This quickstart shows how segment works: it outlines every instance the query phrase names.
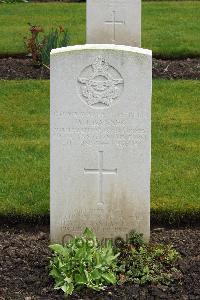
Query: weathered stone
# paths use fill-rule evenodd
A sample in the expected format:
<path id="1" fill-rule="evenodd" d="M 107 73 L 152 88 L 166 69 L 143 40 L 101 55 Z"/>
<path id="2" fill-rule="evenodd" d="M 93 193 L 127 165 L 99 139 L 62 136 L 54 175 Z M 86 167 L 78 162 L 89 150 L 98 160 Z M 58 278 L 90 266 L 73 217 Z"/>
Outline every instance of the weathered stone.
<path id="1" fill-rule="evenodd" d="M 144 234 L 145 238 L 149 239 L 150 221 L 150 157 L 151 149 L 150 145 L 151 137 L 151 82 L 152 62 L 151 51 L 132 47 L 112 45 L 82 45 L 52 50 L 51 55 L 51 238 L 52 242 L 64 242 L 71 236 L 78 235 L 87 227 L 92 228 L 99 239 L 107 238 L 124 237 L 133 229 Z"/>

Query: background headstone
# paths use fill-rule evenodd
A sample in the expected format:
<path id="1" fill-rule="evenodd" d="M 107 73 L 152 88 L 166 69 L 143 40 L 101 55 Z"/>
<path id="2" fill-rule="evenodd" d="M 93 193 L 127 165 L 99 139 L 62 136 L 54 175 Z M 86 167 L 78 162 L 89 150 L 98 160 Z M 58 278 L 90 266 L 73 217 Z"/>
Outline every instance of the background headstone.
<path id="1" fill-rule="evenodd" d="M 112 44 L 127 45 L 137 47 L 141 47 L 141 0 L 87 0 L 87 44 Z"/>
<path id="2" fill-rule="evenodd" d="M 71 235 L 78 235 L 87 227 L 92 228 L 99 239 L 120 237 L 124 237 L 133 229 L 143 233 L 146 239 L 149 239 L 150 221 L 150 181 L 151 125 L 151 94 L 152 62 L 151 51 L 132 47 L 112 45 L 82 45 L 52 50 L 51 55 L 51 238 L 52 242 L 63 242 Z"/>

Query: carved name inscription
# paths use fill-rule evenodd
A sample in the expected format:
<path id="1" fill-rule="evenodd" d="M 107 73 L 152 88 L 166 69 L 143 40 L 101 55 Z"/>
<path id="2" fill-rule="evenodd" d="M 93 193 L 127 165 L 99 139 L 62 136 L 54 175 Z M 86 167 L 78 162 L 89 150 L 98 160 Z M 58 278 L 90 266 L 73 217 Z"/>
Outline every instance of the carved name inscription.
<path id="1" fill-rule="evenodd" d="M 146 141 L 146 131 L 144 128 L 134 125 L 130 126 L 131 122 L 132 121 L 136 120 L 140 121 L 145 119 L 147 117 L 141 112 L 136 112 L 120 113 L 116 115 L 109 114 L 109 117 L 102 113 L 67 112 L 61 111 L 55 111 L 54 114 L 57 120 L 57 126 L 53 128 L 53 134 L 55 138 L 62 140 L 62 144 L 67 146 L 74 145 L 82 146 L 105 145 L 113 145 L 120 148 L 124 148 L 133 146 L 141 144 Z"/>
<path id="2" fill-rule="evenodd" d="M 120 210 L 118 211 L 115 210 L 115 217 L 110 214 L 105 218 L 103 218 L 102 209 L 87 209 L 83 209 L 77 210 L 69 215 L 67 219 L 63 219 L 60 223 L 61 228 L 63 235 L 71 235 L 71 233 L 75 234 L 79 234 L 84 228 L 88 226 L 88 220 L 90 220 L 90 227 L 97 230 L 100 228 L 105 235 L 105 237 L 109 237 L 110 232 L 120 232 L 122 229 L 128 233 L 129 229 L 126 223 L 130 220 L 134 221 L 136 225 L 140 222 L 142 217 L 130 213 L 129 211 L 126 216 L 125 220 Z"/>

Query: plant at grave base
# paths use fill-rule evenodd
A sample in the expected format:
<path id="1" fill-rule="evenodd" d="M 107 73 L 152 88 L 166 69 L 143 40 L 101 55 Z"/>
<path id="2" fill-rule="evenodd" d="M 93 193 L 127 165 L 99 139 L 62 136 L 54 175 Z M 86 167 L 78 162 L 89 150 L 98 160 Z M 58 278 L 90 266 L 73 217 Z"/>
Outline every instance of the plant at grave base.
<path id="1" fill-rule="evenodd" d="M 179 257 L 178 253 L 172 246 L 159 244 L 154 245 L 145 243 L 141 235 L 132 232 L 132 234 L 130 234 L 130 238 L 127 244 L 125 243 L 116 250 L 120 251 L 120 255 L 118 258 L 118 277 L 120 283 L 129 282 L 133 282 L 139 284 L 144 284 L 148 283 L 155 284 L 168 284 L 175 279 L 180 278 L 181 274 L 176 267 L 176 262 Z"/>
<path id="2" fill-rule="evenodd" d="M 55 289 L 61 289 L 66 295 L 71 295 L 74 290 L 78 290 L 84 287 L 87 287 L 98 291 L 103 289 L 107 285 L 117 283 L 116 274 L 117 258 L 119 254 L 114 253 L 111 241 L 108 241 L 105 246 L 100 245 L 92 231 L 86 229 L 81 237 L 76 237 L 74 238 L 64 246 L 57 244 L 49 246 L 53 253 L 53 255 L 50 261 L 50 275 L 55 279 Z"/>
<path id="3" fill-rule="evenodd" d="M 131 245 L 137 246 L 135 247 L 142 246 L 144 243 L 143 234 L 138 233 L 133 230 L 133 231 L 130 232 L 128 238 L 128 243 Z"/>
<path id="4" fill-rule="evenodd" d="M 42 64 L 48 68 L 49 68 L 50 62 L 50 54 L 51 50 L 57 48 L 67 46 L 69 43 L 69 36 L 68 31 L 61 26 L 59 26 L 59 29 L 51 29 L 51 31 L 47 34 L 45 34 L 43 28 L 39 26 L 32 25 L 29 23 L 30 28 L 29 29 L 31 36 L 26 38 L 24 38 L 24 42 L 27 49 L 29 53 L 31 53 L 34 63 L 38 64 Z"/>

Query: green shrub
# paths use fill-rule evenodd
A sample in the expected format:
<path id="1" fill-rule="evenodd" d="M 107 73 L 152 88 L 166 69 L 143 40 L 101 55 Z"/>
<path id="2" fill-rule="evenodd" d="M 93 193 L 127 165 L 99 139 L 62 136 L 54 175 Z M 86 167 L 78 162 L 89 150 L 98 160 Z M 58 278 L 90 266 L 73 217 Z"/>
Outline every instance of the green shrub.
<path id="1" fill-rule="evenodd" d="M 175 278 L 180 275 L 179 271 L 175 267 L 176 262 L 179 257 L 178 252 L 170 245 L 156 244 L 152 245 L 144 242 L 142 235 L 132 232 L 132 233 L 127 244 L 125 243 L 121 245 L 119 251 L 120 251 L 120 255 L 118 259 L 118 270 L 119 280 L 122 282 L 133 282 L 139 284 L 144 284 L 148 283 L 159 284 L 157 283 L 165 284 L 169 284 Z"/>
<path id="2" fill-rule="evenodd" d="M 128 238 L 128 243 L 137 247 L 138 246 L 140 246 L 144 244 L 143 234 L 138 233 L 137 234 L 134 230 L 130 232 Z"/>
<path id="3" fill-rule="evenodd" d="M 105 285 L 111 284 L 115 284 L 117 280 L 116 277 L 116 263 L 118 254 L 114 254 L 112 244 L 109 240 L 104 247 L 100 245 L 92 232 L 88 229 L 86 229 L 81 237 L 74 237 L 69 243 L 64 246 L 57 244 L 49 246 L 53 253 L 53 258 L 51 259 L 50 266 L 51 269 L 50 274 L 54 279 L 56 284 L 54 288 L 63 290 L 67 294 L 72 294 L 74 289 L 79 289 L 83 287 L 87 287 L 95 290 L 99 290 L 103 289 Z"/>

